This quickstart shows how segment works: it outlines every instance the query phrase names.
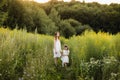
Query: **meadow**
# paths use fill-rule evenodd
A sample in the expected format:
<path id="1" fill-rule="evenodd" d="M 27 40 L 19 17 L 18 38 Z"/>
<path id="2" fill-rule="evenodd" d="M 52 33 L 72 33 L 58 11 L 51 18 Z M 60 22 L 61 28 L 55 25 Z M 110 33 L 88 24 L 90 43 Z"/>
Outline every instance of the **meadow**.
<path id="1" fill-rule="evenodd" d="M 1 28 L 0 29 L 0 80 L 17 80 L 21 79 L 22 80 L 120 80 L 120 34 L 115 34 L 113 35 L 108 33 L 100 32 L 96 33 L 93 31 L 85 31 L 82 35 L 78 36 L 74 36 L 68 39 L 67 39 L 63 37 L 60 38 L 62 46 L 62 49 L 64 44 L 68 44 L 70 51 L 70 56 L 69 54 L 70 59 L 70 63 L 66 69 L 61 67 L 61 62 L 59 59 L 59 66 L 57 67 L 54 66 L 53 51 L 53 36 L 38 34 L 36 33 L 38 32 L 33 33 L 29 33 L 25 30 L 18 30 L 16 29 L 12 30 Z"/>

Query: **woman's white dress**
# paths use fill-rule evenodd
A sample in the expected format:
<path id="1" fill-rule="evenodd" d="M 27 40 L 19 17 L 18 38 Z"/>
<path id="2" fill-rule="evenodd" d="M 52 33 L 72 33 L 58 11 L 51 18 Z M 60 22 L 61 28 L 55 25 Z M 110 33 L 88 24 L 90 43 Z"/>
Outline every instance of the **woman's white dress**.
<path id="1" fill-rule="evenodd" d="M 54 55 L 54 58 L 59 57 L 61 57 L 61 52 L 60 54 L 61 48 L 61 44 L 59 39 L 55 40 L 54 41 L 54 47 L 53 51 Z"/>
<path id="2" fill-rule="evenodd" d="M 63 50 L 63 55 L 61 59 L 63 63 L 69 63 L 69 57 L 68 56 L 70 52 L 69 50 Z"/>

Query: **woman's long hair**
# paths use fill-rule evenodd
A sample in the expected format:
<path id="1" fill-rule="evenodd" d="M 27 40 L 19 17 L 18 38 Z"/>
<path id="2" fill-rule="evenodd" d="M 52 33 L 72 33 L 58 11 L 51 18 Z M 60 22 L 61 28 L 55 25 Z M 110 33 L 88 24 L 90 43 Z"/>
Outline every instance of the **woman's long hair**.
<path id="1" fill-rule="evenodd" d="M 60 32 L 55 32 L 54 38 L 56 41 L 58 37 L 58 39 L 61 37 L 56 35 Z"/>

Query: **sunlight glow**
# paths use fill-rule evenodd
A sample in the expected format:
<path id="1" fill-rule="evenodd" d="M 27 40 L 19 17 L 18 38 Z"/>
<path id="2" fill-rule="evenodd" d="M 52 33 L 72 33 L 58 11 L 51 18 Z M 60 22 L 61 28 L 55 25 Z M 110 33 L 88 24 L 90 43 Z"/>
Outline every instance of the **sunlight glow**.
<path id="1" fill-rule="evenodd" d="M 63 0 L 66 2 L 70 2 L 72 0 Z"/>
<path id="2" fill-rule="evenodd" d="M 34 0 L 35 2 L 42 3 L 48 2 L 50 0 Z"/>
<path id="3" fill-rule="evenodd" d="M 75 1 L 79 1 L 83 2 L 81 1 L 90 2 L 97 2 L 103 4 L 105 4 L 116 3 L 120 4 L 120 0 L 77 0 Z M 50 1 L 48 0 L 34 0 L 35 2 L 44 3 Z M 72 0 L 63 0 L 66 2 L 70 2 Z M 62 0 L 58 0 L 60 1 Z"/>
<path id="4" fill-rule="evenodd" d="M 97 2 L 102 4 L 106 4 L 115 3 L 119 3 L 120 5 L 120 0 L 85 0 L 85 2 Z"/>

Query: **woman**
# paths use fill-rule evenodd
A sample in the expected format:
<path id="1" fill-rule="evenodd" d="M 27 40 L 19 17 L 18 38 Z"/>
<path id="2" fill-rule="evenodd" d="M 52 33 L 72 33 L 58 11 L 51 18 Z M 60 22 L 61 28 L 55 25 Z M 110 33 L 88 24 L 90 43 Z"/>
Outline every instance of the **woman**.
<path id="1" fill-rule="evenodd" d="M 56 66 L 57 66 L 57 62 L 59 57 L 61 57 L 61 52 L 60 54 L 61 48 L 61 43 L 59 37 L 60 39 L 60 33 L 58 32 L 56 32 L 54 38 L 54 47 L 53 51 L 54 55 L 54 61 Z"/>

